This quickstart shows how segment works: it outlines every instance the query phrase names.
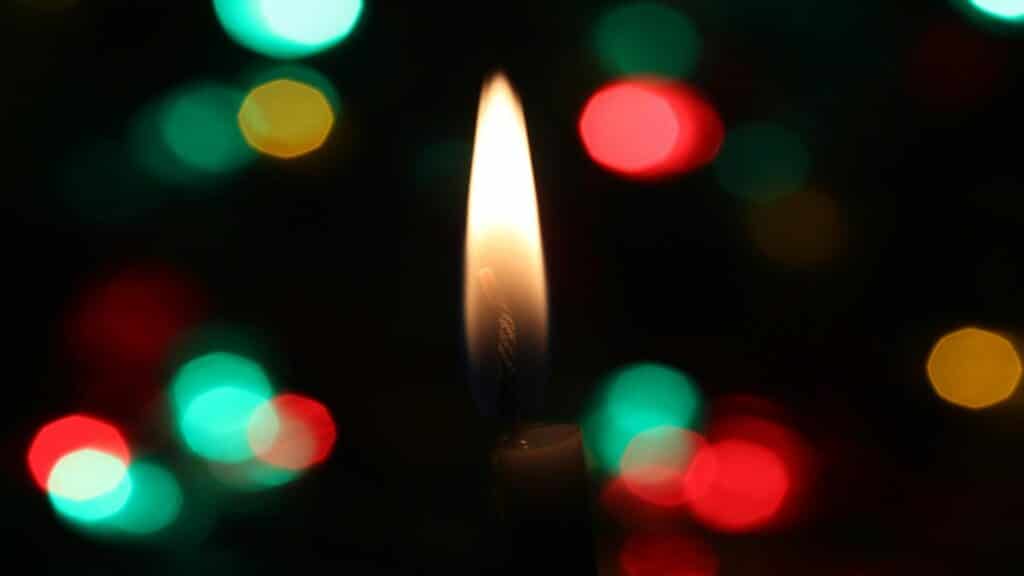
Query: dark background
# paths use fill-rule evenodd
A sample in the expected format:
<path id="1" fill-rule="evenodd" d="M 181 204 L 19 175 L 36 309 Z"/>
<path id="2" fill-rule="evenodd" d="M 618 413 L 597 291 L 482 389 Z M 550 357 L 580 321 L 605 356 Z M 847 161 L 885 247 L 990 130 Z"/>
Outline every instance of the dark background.
<path id="1" fill-rule="evenodd" d="M 55 179 L 65 157 L 121 135 L 135 110 L 155 96 L 195 78 L 233 78 L 263 58 L 234 44 L 219 27 L 209 2 L 88 2 L 52 15 L 12 2 L 0 8 L 0 111 L 7 220 L 8 358 L 5 447 L 12 458 L 4 472 L 5 541 L 38 572 L 262 573 L 315 562 L 337 573 L 477 573 L 495 551 L 484 512 L 489 425 L 477 418 L 466 380 L 461 340 L 461 264 L 470 148 L 481 81 L 493 68 L 505 68 L 523 99 L 535 168 L 553 318 L 549 407 L 551 420 L 575 420 L 600 376 L 630 361 L 653 360 L 676 366 L 695 378 L 708 398 L 750 392 L 786 407 L 797 429 L 818 449 L 823 465 L 813 509 L 803 523 L 781 533 L 713 538 L 725 574 L 1014 574 L 1024 565 L 1015 547 L 1024 511 L 1020 450 L 1024 429 L 1020 401 L 978 413 L 956 408 L 933 395 L 922 366 L 936 337 L 966 323 L 1014 332 L 1024 327 L 1022 158 L 1024 37 L 980 27 L 944 1 L 872 2 L 679 2 L 704 36 L 704 51 L 693 83 L 708 93 L 728 127 L 755 120 L 771 120 L 798 130 L 811 151 L 811 184 L 837 198 L 847 229 L 844 251 L 830 263 L 797 270 L 762 258 L 747 238 L 744 205 L 719 188 L 710 168 L 664 182 L 638 184 L 602 171 L 585 155 L 575 129 L 585 98 L 606 81 L 586 38 L 603 2 L 370 2 L 355 33 L 337 48 L 303 61 L 333 81 L 343 103 L 341 120 L 323 150 L 292 162 L 263 160 L 210 194 L 169 194 L 159 205 L 128 218 L 90 222 L 67 208 Z M 92 540 L 62 525 L 25 474 L 24 453 L 36 427 L 73 410 L 106 411 L 78 385 L 79 371 L 64 342 L 68 312 L 83 287 L 113 270 L 148 263 L 166 264 L 197 278 L 207 297 L 208 322 L 233 326 L 267 349 L 267 367 L 284 386 L 322 399 L 336 418 L 340 439 L 329 463 L 292 485 L 219 503 L 217 523 L 178 544 L 125 544 Z M 187 463 L 153 423 L 133 433 L 142 449 Z M 922 53 L 921 40 L 938 28 L 943 36 Z"/>

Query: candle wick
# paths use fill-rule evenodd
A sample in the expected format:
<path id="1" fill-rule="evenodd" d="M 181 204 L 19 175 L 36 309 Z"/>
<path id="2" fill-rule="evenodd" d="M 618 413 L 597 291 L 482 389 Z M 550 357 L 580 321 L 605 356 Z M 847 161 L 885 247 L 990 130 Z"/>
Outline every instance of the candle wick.
<path id="1" fill-rule="evenodd" d="M 517 325 L 509 307 L 504 301 L 495 276 L 491 268 L 482 268 L 479 273 L 479 281 L 485 297 L 497 313 L 497 331 L 496 346 L 499 363 L 497 379 L 498 391 L 498 414 L 512 426 L 516 418 L 516 409 L 513 388 L 515 384 L 518 347 Z"/>

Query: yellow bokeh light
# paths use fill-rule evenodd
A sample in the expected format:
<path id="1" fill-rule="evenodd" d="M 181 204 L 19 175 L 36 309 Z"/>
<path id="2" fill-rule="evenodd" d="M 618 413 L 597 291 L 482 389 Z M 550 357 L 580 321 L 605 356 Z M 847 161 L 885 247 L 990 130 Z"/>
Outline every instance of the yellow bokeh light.
<path id="1" fill-rule="evenodd" d="M 798 191 L 779 198 L 768 204 L 759 204 L 752 207 L 749 214 L 749 230 L 751 239 L 761 254 L 773 261 L 796 267 L 810 266 L 825 263 L 835 258 L 842 249 L 844 240 L 844 223 L 840 209 L 830 196 L 812 191 Z"/>
<path id="2" fill-rule="evenodd" d="M 288 79 L 277 79 L 256 87 L 245 97 L 238 114 L 239 125 L 246 140 L 250 146 L 262 153 L 279 158 L 293 158 L 314 151 L 324 143 L 334 123 L 334 114 L 331 105 L 323 93 L 308 84 Z"/>
<path id="3" fill-rule="evenodd" d="M 940 397 L 954 404 L 973 409 L 980 409 L 1000 403 L 1010 397 L 1018 385 L 1022 374 L 1021 360 L 1017 351 L 1009 340 L 995 333 L 973 327 L 969 327 L 946 334 L 933 347 L 927 363 L 927 373 L 933 387 Z"/>

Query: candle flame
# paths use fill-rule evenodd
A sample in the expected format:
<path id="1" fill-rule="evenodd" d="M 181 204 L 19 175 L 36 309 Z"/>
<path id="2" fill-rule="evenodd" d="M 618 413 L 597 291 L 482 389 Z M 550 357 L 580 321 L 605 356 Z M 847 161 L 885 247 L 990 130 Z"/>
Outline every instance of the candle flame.
<path id="1" fill-rule="evenodd" d="M 470 180 L 465 251 L 464 295 L 466 331 L 470 357 L 476 363 L 493 355 L 494 334 L 502 320 L 513 320 L 516 344 L 527 353 L 543 353 L 546 347 L 547 333 L 547 300 L 546 279 L 534 179 L 525 121 L 519 99 L 505 76 L 498 73 L 487 80 L 483 86 L 478 112 Z"/>

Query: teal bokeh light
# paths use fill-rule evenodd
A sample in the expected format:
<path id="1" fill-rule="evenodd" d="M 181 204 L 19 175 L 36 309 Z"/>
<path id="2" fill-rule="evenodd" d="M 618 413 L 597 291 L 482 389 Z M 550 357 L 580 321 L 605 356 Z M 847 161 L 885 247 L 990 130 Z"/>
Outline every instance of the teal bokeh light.
<path id="1" fill-rule="evenodd" d="M 48 483 L 48 491 L 51 503 L 56 511 L 63 517 L 75 523 L 92 524 L 108 519 L 123 509 L 132 492 L 133 483 L 124 463 L 114 456 L 97 450 L 83 449 L 71 453 L 61 458 L 51 471 Z"/>
<path id="2" fill-rule="evenodd" d="M 209 84 L 194 86 L 180 92 L 168 101 L 160 119 L 161 129 L 164 140 L 179 160 L 191 169 L 217 173 L 228 172 L 240 167 L 252 157 L 237 126 L 236 115 L 244 96 L 243 92 L 223 86 Z"/>
<path id="3" fill-rule="evenodd" d="M 766 123 L 742 126 L 731 131 L 726 137 L 724 145 L 714 165 L 719 183 L 726 191 L 746 201 L 766 203 L 783 196 L 803 190 L 806 185 L 810 164 L 809 152 L 799 136 L 782 126 Z"/>
<path id="4" fill-rule="evenodd" d="M 240 492 L 255 492 L 272 489 L 289 483 L 301 476 L 301 471 L 287 469 L 275 467 L 257 459 L 252 459 L 241 462 L 233 463 L 210 463 L 211 474 L 224 486 Z"/>
<path id="5" fill-rule="evenodd" d="M 363 13 L 363 0 L 214 0 L 215 12 L 223 27 L 236 42 L 252 50 L 273 58 L 286 59 L 302 58 L 328 49 L 345 39 L 354 29 Z"/>
<path id="6" fill-rule="evenodd" d="M 237 112 L 245 95 L 242 90 L 223 84 L 211 82 L 197 82 L 183 86 L 147 106 L 136 115 L 129 134 L 130 149 L 135 163 L 151 177 L 164 184 L 190 186 L 211 185 L 243 169 L 256 158 L 256 154 L 249 149 L 237 124 Z"/>
<path id="7" fill-rule="evenodd" d="M 249 424 L 257 409 L 269 400 L 269 396 L 257 394 L 243 388 L 232 386 L 221 386 L 196 397 L 185 410 L 180 420 L 180 426 L 185 442 L 193 451 L 207 459 L 226 462 L 238 462 L 251 458 L 253 455 L 248 438 Z"/>
<path id="8" fill-rule="evenodd" d="M 257 409 L 272 398 L 273 390 L 270 380 L 261 366 L 248 358 L 227 352 L 213 352 L 194 359 L 184 364 L 173 378 L 171 389 L 171 401 L 182 437 L 189 448 L 204 458 L 225 462 L 240 462 L 252 457 L 248 436 L 250 422 Z"/>
<path id="9" fill-rule="evenodd" d="M 124 507 L 109 518 L 108 522 L 111 527 L 126 533 L 139 536 L 150 535 L 161 531 L 170 526 L 177 518 L 181 510 L 183 499 L 182 489 L 174 476 L 166 469 L 158 464 L 146 462 L 134 462 L 129 469 L 128 473 L 131 479 L 132 491 Z"/>
<path id="10" fill-rule="evenodd" d="M 595 25 L 592 32 L 593 44 L 602 65 L 608 75 L 655 75 L 669 77 L 688 77 L 695 71 L 702 47 L 702 40 L 696 27 L 686 15 L 676 9 L 654 2 L 640 2 L 618 5 L 603 13 Z"/>
<path id="11" fill-rule="evenodd" d="M 622 457 L 633 438 L 646 431 L 665 426 L 687 429 L 692 429 L 697 423 L 701 410 L 701 399 L 699 391 L 691 379 L 684 374 L 667 366 L 653 363 L 643 363 L 628 366 L 609 375 L 602 384 L 583 419 L 583 430 L 587 448 L 595 463 L 602 470 L 616 472 L 619 468 Z"/>
<path id="12" fill-rule="evenodd" d="M 1024 23 L 1024 0 L 966 0 L 972 9 L 987 17 L 1010 23 Z"/>

